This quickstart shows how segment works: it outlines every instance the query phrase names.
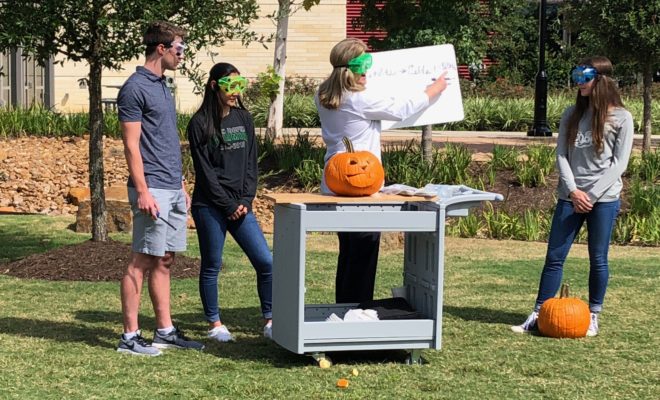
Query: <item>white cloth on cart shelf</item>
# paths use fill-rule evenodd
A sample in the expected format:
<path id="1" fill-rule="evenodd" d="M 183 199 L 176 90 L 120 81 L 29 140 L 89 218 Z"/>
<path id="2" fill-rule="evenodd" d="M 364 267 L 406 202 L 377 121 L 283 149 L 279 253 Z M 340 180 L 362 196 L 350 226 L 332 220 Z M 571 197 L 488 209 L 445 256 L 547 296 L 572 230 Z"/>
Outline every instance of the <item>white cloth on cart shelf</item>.
<path id="1" fill-rule="evenodd" d="M 359 321 L 375 321 L 379 320 L 377 311 L 370 309 L 352 309 L 347 311 L 343 319 L 333 313 L 328 317 L 326 319 L 327 322 L 339 322 L 346 321 L 344 322 L 352 321 L 350 322 Z"/>

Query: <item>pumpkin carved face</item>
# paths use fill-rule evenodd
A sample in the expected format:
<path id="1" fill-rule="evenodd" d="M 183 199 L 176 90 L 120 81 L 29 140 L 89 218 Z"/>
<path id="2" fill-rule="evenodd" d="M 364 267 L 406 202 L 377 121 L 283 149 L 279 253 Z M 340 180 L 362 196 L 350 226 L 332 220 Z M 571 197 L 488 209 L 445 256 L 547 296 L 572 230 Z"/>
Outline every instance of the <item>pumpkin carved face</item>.
<path id="1" fill-rule="evenodd" d="M 329 161 L 325 169 L 325 178 L 328 188 L 338 195 L 351 196 L 361 196 L 370 195 L 377 192 L 382 187 L 384 180 L 384 170 L 378 158 L 370 152 L 366 151 L 354 152 L 352 145 L 349 139 L 344 136 L 343 140 L 348 152 L 335 154 Z"/>
<path id="2" fill-rule="evenodd" d="M 560 298 L 551 298 L 544 302 L 540 309 L 537 323 L 540 331 L 543 335 L 556 338 L 577 338 L 586 336 L 590 323 L 590 311 L 588 305 L 578 298 L 569 298 L 568 284 L 563 284 L 561 290 Z"/>

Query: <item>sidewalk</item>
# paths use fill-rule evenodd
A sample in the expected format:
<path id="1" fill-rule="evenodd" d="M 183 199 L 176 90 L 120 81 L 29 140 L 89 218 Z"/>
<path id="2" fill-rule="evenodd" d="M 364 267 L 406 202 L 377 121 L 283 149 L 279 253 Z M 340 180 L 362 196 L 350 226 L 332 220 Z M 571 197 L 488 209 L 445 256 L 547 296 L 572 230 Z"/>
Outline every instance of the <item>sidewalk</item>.
<path id="1" fill-rule="evenodd" d="M 456 142 L 469 144 L 479 147 L 478 151 L 491 151 L 493 144 L 498 144 L 524 146 L 532 144 L 546 144 L 555 145 L 557 138 L 557 132 L 553 132 L 553 137 L 539 137 L 527 136 L 527 132 L 485 131 L 446 131 L 434 130 L 432 134 L 432 140 L 434 144 L 438 144 L 449 142 L 456 143 Z M 382 132 L 381 141 L 384 143 L 404 143 L 412 140 L 421 141 L 421 126 L 416 129 L 406 129 L 386 130 Z M 283 128 L 284 136 L 295 136 L 299 133 L 308 134 L 313 137 L 320 137 L 321 133 L 320 128 L 304 128 L 300 129 L 290 128 Z M 643 137 L 640 133 L 634 136 L 634 144 L 635 148 L 641 148 Z M 654 135 L 651 139 L 652 146 L 656 147 L 660 146 L 660 135 Z M 257 129 L 257 133 L 261 134 L 265 133 L 265 129 Z"/>

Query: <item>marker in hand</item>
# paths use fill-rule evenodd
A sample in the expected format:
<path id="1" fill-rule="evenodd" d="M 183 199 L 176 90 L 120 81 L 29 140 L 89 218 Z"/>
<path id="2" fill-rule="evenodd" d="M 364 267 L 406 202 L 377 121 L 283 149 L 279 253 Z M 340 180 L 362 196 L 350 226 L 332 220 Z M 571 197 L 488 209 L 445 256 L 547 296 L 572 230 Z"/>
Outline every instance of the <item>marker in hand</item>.
<path id="1" fill-rule="evenodd" d="M 157 218 L 164 222 L 166 224 L 174 230 L 176 231 L 178 229 L 170 223 L 162 217 L 161 217 L 159 212 L 157 212 Z"/>

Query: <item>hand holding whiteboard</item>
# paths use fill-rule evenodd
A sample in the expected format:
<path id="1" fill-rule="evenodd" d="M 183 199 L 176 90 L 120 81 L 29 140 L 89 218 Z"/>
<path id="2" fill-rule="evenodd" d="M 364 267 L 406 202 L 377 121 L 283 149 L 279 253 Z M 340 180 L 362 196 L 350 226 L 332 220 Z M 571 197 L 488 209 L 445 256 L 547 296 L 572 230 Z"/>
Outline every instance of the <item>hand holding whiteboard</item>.
<path id="1" fill-rule="evenodd" d="M 373 63 L 366 75 L 367 79 L 367 90 L 377 93 L 384 97 L 397 97 L 421 92 L 445 71 L 448 87 L 434 100 L 428 108 L 402 121 L 382 121 L 382 129 L 390 129 L 460 121 L 464 118 L 464 114 L 461 93 L 458 78 L 458 70 L 453 45 L 448 44 L 372 53 Z"/>

